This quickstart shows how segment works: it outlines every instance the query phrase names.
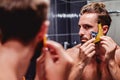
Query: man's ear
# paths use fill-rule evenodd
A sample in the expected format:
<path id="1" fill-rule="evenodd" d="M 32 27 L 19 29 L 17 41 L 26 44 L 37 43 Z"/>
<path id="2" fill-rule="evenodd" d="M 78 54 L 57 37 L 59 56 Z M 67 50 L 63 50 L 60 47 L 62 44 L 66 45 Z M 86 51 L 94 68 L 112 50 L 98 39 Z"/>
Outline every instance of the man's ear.
<path id="1" fill-rule="evenodd" d="M 103 25 L 103 34 L 106 35 L 108 31 L 109 28 L 108 25 Z"/>
<path id="2" fill-rule="evenodd" d="M 44 24 L 42 24 L 37 36 L 37 40 L 38 42 L 43 40 L 44 37 L 48 30 L 49 22 L 48 20 L 47 20 L 42 23 Z"/>

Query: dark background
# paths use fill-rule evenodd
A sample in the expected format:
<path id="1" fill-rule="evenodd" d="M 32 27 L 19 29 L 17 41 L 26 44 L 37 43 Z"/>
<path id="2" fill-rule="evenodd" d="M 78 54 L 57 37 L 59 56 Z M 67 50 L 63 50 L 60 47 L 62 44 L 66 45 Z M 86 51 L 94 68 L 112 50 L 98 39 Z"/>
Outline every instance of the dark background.
<path id="1" fill-rule="evenodd" d="M 69 48 L 79 43 L 80 43 L 78 32 L 79 32 L 78 24 L 79 18 L 79 14 L 80 10 L 83 5 L 87 4 L 87 0 L 51 0 L 51 6 L 49 18 L 51 22 L 50 23 L 49 31 L 48 34 L 48 38 L 52 40 L 54 40 L 62 44 L 65 49 Z"/>

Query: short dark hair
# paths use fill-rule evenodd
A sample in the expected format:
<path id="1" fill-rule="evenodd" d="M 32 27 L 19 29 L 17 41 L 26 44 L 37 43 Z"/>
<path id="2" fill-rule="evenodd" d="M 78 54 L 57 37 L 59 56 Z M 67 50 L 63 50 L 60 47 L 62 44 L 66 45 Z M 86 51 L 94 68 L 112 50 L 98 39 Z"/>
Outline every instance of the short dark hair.
<path id="1" fill-rule="evenodd" d="M 108 12 L 105 8 L 105 5 L 101 2 L 94 2 L 90 3 L 82 7 L 80 14 L 82 15 L 86 13 L 96 13 L 98 16 L 98 24 L 99 22 L 102 23 L 102 25 L 106 25 L 110 26 L 111 22 L 112 21 L 110 16 Z"/>
<path id="2" fill-rule="evenodd" d="M 40 27 L 42 24 L 47 18 L 47 13 L 48 5 L 43 2 L 35 2 L 35 0 L 0 0 L 0 26 L 2 33 L 2 43 L 3 43 L 12 38 L 14 38 L 20 40 L 25 43 L 28 43 L 35 38 L 36 34 L 39 32 L 40 28 Z"/>

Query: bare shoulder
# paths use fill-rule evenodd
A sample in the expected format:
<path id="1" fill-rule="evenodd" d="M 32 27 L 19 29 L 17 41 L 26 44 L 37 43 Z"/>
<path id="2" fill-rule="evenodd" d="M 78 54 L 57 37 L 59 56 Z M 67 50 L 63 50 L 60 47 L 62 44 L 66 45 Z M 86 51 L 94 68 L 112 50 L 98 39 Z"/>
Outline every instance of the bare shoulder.
<path id="1" fill-rule="evenodd" d="M 116 55 L 120 55 L 120 45 L 119 47 L 118 45 L 115 53 Z"/>
<path id="2" fill-rule="evenodd" d="M 73 58 L 75 58 L 76 60 L 76 58 L 79 54 L 79 47 L 82 45 L 80 44 L 79 44 L 75 46 L 66 50 L 66 51 L 68 54 L 69 55 Z"/>
<path id="3" fill-rule="evenodd" d="M 117 62 L 117 64 L 118 62 L 120 66 L 120 46 L 117 46 L 117 48 L 115 52 L 115 59 Z"/>
<path id="4" fill-rule="evenodd" d="M 79 50 L 79 46 L 80 48 L 81 44 L 79 44 L 75 46 L 66 50 L 68 52 L 66 53 L 73 54 L 73 52 L 78 52 Z"/>

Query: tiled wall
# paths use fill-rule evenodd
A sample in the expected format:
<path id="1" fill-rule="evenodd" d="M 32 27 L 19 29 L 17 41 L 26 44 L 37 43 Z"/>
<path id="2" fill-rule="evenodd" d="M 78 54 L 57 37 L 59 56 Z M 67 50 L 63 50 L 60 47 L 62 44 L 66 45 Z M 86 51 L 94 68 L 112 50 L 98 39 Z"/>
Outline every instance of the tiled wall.
<path id="1" fill-rule="evenodd" d="M 64 46 L 65 49 L 73 46 L 77 44 L 78 43 L 80 43 L 79 39 L 78 30 L 79 32 L 78 26 L 79 14 L 80 10 L 83 5 L 87 4 L 87 1 L 85 0 L 51 0 L 51 8 L 49 18 L 51 22 L 49 29 L 48 36 L 48 38 L 56 41 L 60 43 Z"/>

